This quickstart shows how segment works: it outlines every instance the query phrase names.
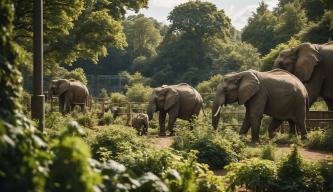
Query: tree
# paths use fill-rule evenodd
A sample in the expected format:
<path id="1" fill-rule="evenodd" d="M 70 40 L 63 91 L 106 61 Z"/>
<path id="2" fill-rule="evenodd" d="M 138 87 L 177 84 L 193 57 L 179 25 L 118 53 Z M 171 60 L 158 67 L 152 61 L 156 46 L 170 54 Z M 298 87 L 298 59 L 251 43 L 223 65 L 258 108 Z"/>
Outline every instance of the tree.
<path id="1" fill-rule="evenodd" d="M 128 53 L 131 58 L 135 58 L 140 56 L 144 56 L 148 58 L 152 57 L 152 56 L 156 55 L 156 47 L 158 46 L 162 39 L 159 29 L 155 26 L 155 20 L 151 18 L 143 17 L 145 16 L 141 14 L 136 16 L 129 16 L 124 22 L 124 27 L 128 46 L 126 49 Z"/>
<path id="2" fill-rule="evenodd" d="M 274 36 L 275 42 L 278 43 L 282 43 L 288 41 L 292 36 L 296 34 L 300 31 L 306 26 L 307 22 L 307 18 L 304 10 L 298 2 L 294 2 L 296 3 L 289 3 L 285 5 L 284 6 L 281 15 L 280 15 L 278 24 L 275 29 Z"/>
<path id="3" fill-rule="evenodd" d="M 305 10 L 307 16 L 310 21 L 317 21 L 321 19 L 321 18 L 324 14 L 325 10 L 333 10 L 333 2 L 330 0 L 303 0 L 302 2 L 302 6 Z"/>
<path id="4" fill-rule="evenodd" d="M 146 73 L 152 76 L 154 86 L 169 83 L 187 82 L 191 84 L 195 84 L 204 79 L 207 79 L 212 68 L 212 61 L 207 56 L 208 47 L 209 47 L 207 39 L 212 38 L 225 40 L 230 39 L 231 29 L 230 19 L 225 15 L 223 10 L 218 10 L 214 4 L 206 2 L 196 1 L 191 1 L 175 7 L 170 13 L 168 17 L 171 23 L 167 34 L 159 47 L 157 57 L 153 59 L 151 66 L 151 70 Z"/>
<path id="5" fill-rule="evenodd" d="M 318 22 L 314 23 L 312 23 L 302 30 L 298 36 L 303 41 L 301 42 L 321 43 L 325 43 L 333 40 L 333 11 L 326 11 L 322 17 Z"/>
<path id="6" fill-rule="evenodd" d="M 268 10 L 268 5 L 266 4 L 262 1 L 257 9 L 248 20 L 248 24 L 244 27 L 242 35 L 242 40 L 246 42 L 251 44 L 258 49 L 261 54 L 265 54 L 269 52 L 269 50 L 275 46 L 276 44 L 272 38 L 274 35 L 274 28 L 276 24 L 277 26 L 277 18 L 272 12 Z"/>
<path id="7" fill-rule="evenodd" d="M 79 58 L 89 59 L 96 63 L 100 56 L 106 56 L 108 47 L 112 45 L 119 48 L 126 46 L 125 36 L 119 19 L 123 18 L 127 8 L 136 11 L 142 7 L 147 6 L 147 0 L 132 1 L 128 0 L 123 1 L 117 0 L 113 1 L 105 0 L 55 0 L 53 1 L 44 1 L 44 35 L 45 69 L 51 72 L 55 72 L 59 64 L 71 64 Z M 14 0 L 16 16 L 14 22 L 14 38 L 19 45 L 24 47 L 27 52 L 31 52 L 32 48 L 32 27 L 31 29 L 33 0 Z"/>

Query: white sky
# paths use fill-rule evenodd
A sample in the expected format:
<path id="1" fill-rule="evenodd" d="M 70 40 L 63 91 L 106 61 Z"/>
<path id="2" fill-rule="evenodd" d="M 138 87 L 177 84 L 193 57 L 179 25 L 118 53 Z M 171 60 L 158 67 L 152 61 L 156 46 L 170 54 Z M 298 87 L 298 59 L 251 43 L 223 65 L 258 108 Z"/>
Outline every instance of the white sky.
<path id="1" fill-rule="evenodd" d="M 261 0 L 205 0 L 211 2 L 216 5 L 220 9 L 224 9 L 227 16 L 231 18 L 232 24 L 239 30 L 243 28 L 246 24 L 248 19 L 256 8 Z M 149 9 L 143 9 L 139 12 L 148 17 L 152 17 L 163 23 L 170 23 L 166 20 L 169 13 L 175 6 L 190 0 L 149 0 Z M 278 0 L 263 0 L 269 5 L 269 9 L 271 9 L 277 5 Z"/>

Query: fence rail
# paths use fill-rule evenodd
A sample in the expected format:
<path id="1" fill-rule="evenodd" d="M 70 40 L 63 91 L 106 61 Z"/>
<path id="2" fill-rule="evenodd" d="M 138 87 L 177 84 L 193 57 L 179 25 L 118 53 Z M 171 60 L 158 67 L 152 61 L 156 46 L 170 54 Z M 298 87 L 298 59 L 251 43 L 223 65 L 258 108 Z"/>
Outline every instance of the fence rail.
<path id="1" fill-rule="evenodd" d="M 99 116 L 103 116 L 107 109 L 111 109 L 113 107 L 118 107 L 122 110 L 118 114 L 123 116 L 127 116 L 127 120 L 126 124 L 129 125 L 134 114 L 140 112 L 145 112 L 148 104 L 147 102 L 129 102 L 113 103 L 104 98 L 90 97 L 88 103 L 88 109 Z M 333 128 L 333 111 L 307 111 L 306 125 L 308 129 L 327 128 Z M 239 123 L 243 119 L 245 115 L 245 111 L 230 111 L 221 114 L 221 118 L 222 120 L 223 126 L 236 127 L 236 126 L 240 127 L 242 125 L 238 123 L 231 123 L 227 121 L 234 117 Z M 206 96 L 212 96 L 216 93 L 201 93 L 201 95 Z M 287 129 L 288 127 L 287 123 L 284 123 L 281 127 L 281 129 Z M 52 98 L 51 106 L 51 110 L 53 110 L 53 103 L 57 101 Z"/>

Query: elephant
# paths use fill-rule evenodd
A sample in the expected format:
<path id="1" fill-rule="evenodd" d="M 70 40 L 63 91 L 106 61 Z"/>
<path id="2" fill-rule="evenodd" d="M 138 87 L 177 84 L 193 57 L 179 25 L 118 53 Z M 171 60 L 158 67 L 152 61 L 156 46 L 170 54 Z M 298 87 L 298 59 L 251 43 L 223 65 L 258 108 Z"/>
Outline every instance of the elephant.
<path id="1" fill-rule="evenodd" d="M 85 111 L 85 107 L 88 101 L 89 93 L 88 89 L 87 88 L 84 84 L 79 81 L 75 80 L 60 79 L 56 80 L 52 80 L 52 81 L 49 87 L 48 96 L 50 99 L 54 95 L 58 96 L 59 98 L 59 108 L 62 113 L 70 112 L 74 107 L 75 105 L 79 105 L 80 106 L 82 111 Z"/>
<path id="2" fill-rule="evenodd" d="M 246 111 L 245 117 L 239 132 L 241 134 L 247 134 L 248 130 L 251 128 L 252 141 L 255 142 L 259 141 L 259 131 L 263 114 L 271 116 L 272 120 L 268 129 L 270 139 L 274 137 L 274 132 L 281 124 L 284 120 L 288 120 L 292 130 L 295 130 L 295 123 L 300 129 L 302 139 L 306 139 L 307 131 L 305 125 L 305 119 L 308 102 L 308 95 L 305 87 L 298 78 L 286 71 L 279 69 L 274 70 L 265 72 L 260 72 L 253 70 L 244 71 L 239 73 L 232 73 L 225 75 L 223 79 L 217 87 L 216 93 L 212 108 L 212 124 L 214 129 L 217 129 L 218 122 L 220 117 L 220 112 L 221 106 L 236 102 L 240 105 L 245 105 Z"/>
<path id="3" fill-rule="evenodd" d="M 202 107 L 203 101 L 201 96 L 198 91 L 191 86 L 185 83 L 174 85 L 165 85 L 158 87 L 154 89 L 148 103 L 147 112 L 150 121 L 153 117 L 153 113 L 159 111 L 159 128 L 160 126 L 159 136 L 166 136 L 165 127 L 165 123 L 166 113 L 169 116 L 167 129 L 170 131 L 170 136 L 174 135 L 174 129 L 173 131 L 174 124 L 177 118 L 185 120 L 192 121 L 195 116 L 198 116 Z"/>
<path id="4" fill-rule="evenodd" d="M 142 113 L 138 113 L 133 115 L 131 123 L 132 127 L 133 127 L 137 130 L 137 134 L 141 136 L 143 135 L 147 135 L 148 131 L 149 123 L 149 119 L 147 114 Z"/>
<path id="5" fill-rule="evenodd" d="M 301 80 L 305 85 L 308 92 L 309 98 L 309 104 L 310 106 L 316 101 L 318 97 L 322 97 L 326 104 L 328 108 L 328 110 L 333 111 L 333 45 L 333 41 L 325 44 L 319 44 L 303 43 L 295 47 L 281 51 L 275 61 L 275 65 L 279 68 L 286 70 L 293 74 Z"/>

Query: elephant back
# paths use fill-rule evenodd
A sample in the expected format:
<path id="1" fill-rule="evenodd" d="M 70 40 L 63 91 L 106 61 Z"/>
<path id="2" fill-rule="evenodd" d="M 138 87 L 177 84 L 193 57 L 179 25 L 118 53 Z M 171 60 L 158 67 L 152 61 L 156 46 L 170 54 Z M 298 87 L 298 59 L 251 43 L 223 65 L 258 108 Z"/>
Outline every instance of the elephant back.
<path id="1" fill-rule="evenodd" d="M 79 81 L 72 81 L 70 82 L 71 86 L 71 91 L 73 95 L 73 102 L 78 103 L 86 103 L 87 100 L 89 95 L 89 92 L 87 88 L 84 84 Z"/>

